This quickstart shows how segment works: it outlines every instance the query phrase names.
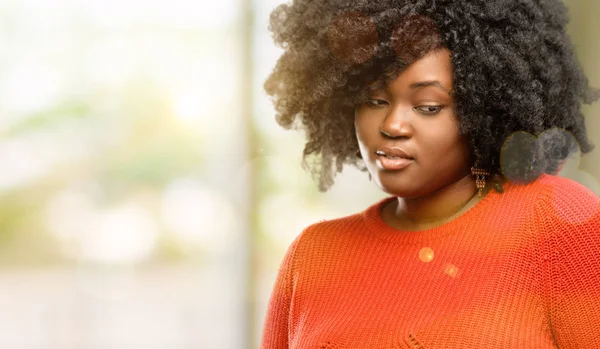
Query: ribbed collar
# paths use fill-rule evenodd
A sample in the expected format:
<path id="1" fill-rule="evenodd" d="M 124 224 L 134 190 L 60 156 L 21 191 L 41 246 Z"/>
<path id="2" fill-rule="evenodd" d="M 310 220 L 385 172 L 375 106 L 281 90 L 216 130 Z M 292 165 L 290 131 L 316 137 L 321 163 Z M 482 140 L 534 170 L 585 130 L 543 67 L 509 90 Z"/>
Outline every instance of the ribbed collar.
<path id="1" fill-rule="evenodd" d="M 481 219 L 482 215 L 492 204 L 500 199 L 507 191 L 512 189 L 513 185 L 506 181 L 503 187 L 504 193 L 499 193 L 492 189 L 476 204 L 464 213 L 450 221 L 437 227 L 419 231 L 409 231 L 396 229 L 388 225 L 383 221 L 381 212 L 384 205 L 398 198 L 393 196 L 383 199 L 365 210 L 362 214 L 363 219 L 366 226 L 372 234 L 376 234 L 381 238 L 388 241 L 406 244 L 421 243 L 449 235 L 461 230 L 466 229 Z"/>

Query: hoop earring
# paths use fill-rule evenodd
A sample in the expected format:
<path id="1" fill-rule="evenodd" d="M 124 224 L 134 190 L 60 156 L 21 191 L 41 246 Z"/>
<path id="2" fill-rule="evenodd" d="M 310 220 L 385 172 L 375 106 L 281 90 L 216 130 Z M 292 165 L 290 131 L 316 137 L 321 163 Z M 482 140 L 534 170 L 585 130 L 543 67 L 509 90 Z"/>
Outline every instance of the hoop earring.
<path id="1" fill-rule="evenodd" d="M 490 174 L 489 172 L 483 169 L 477 167 L 477 162 L 472 168 L 471 166 L 471 171 L 472 175 L 476 177 L 476 185 L 478 192 L 478 197 L 482 198 L 484 187 L 485 189 L 486 183 L 486 176 L 489 176 Z"/>

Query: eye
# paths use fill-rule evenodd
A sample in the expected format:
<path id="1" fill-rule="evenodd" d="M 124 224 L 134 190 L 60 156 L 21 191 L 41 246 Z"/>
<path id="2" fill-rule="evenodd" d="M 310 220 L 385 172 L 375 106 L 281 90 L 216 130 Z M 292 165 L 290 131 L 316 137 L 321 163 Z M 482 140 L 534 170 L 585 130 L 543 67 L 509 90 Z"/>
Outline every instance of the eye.
<path id="1" fill-rule="evenodd" d="M 375 99 L 369 99 L 365 102 L 368 107 L 377 108 L 387 105 L 387 102 L 383 100 Z"/>
<path id="2" fill-rule="evenodd" d="M 421 114 L 426 115 L 433 115 L 437 114 L 442 110 L 443 106 L 425 105 L 427 106 L 421 106 L 412 108 Z"/>

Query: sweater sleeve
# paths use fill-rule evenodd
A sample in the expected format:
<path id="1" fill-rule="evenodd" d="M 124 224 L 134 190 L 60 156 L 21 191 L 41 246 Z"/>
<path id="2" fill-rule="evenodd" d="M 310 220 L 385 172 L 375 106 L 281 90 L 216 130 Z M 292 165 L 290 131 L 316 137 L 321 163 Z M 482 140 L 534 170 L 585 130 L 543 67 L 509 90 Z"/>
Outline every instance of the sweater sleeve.
<path id="1" fill-rule="evenodd" d="M 293 290 L 293 283 L 294 261 L 301 234 L 293 242 L 288 248 L 279 269 L 270 298 L 268 306 L 262 334 L 261 349 L 285 349 L 289 348 L 289 319 L 291 302 Z"/>
<path id="2" fill-rule="evenodd" d="M 541 257 L 543 261 L 542 274 L 544 278 L 545 296 L 552 336 L 560 349 L 593 348 L 600 346 L 600 198 L 578 183 L 568 180 L 548 186 L 548 192 L 538 202 L 538 214 L 541 220 L 541 236 L 544 246 Z"/>

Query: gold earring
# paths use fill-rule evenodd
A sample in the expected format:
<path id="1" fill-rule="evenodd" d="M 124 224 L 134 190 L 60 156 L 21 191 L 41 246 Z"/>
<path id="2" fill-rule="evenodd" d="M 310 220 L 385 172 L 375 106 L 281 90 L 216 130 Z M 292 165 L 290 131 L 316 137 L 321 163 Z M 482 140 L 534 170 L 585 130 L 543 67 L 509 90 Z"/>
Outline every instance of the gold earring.
<path id="1" fill-rule="evenodd" d="M 476 178 L 476 186 L 478 190 L 478 196 L 482 198 L 483 192 L 484 187 L 485 189 L 486 183 L 485 176 L 489 176 L 490 174 L 489 172 L 483 169 L 476 167 L 477 165 L 476 163 L 475 166 L 471 167 L 471 172 Z"/>

